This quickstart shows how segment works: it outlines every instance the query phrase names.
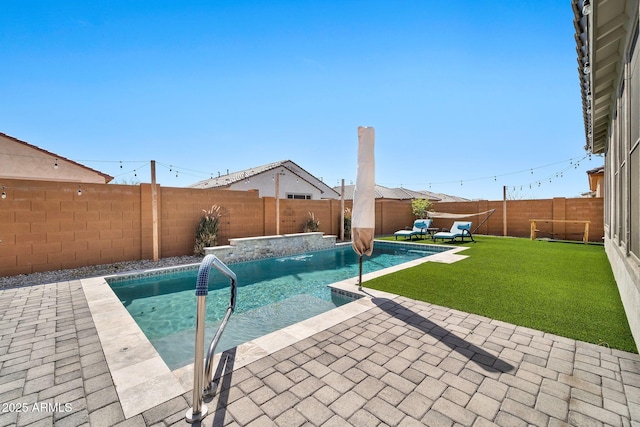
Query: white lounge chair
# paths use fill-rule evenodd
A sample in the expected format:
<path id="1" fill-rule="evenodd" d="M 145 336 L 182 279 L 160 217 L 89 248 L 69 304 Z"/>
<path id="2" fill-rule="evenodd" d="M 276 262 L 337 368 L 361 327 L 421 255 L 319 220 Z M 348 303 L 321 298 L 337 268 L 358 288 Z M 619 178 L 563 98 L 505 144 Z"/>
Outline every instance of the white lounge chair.
<path id="1" fill-rule="evenodd" d="M 425 236 L 431 224 L 432 220 L 430 219 L 421 219 L 414 221 L 413 230 L 400 230 L 394 233 L 396 241 L 399 235 L 405 237 L 405 241 L 408 237 L 411 241 L 414 236 Z"/>
<path id="2" fill-rule="evenodd" d="M 449 232 L 438 232 L 433 235 L 433 240 L 442 239 L 448 239 L 452 241 L 456 241 L 456 238 L 460 237 L 462 242 L 464 242 L 464 237 L 467 236 L 471 238 L 471 241 L 475 242 L 472 235 L 471 230 L 472 222 L 467 222 L 455 221 L 452 226 Z"/>

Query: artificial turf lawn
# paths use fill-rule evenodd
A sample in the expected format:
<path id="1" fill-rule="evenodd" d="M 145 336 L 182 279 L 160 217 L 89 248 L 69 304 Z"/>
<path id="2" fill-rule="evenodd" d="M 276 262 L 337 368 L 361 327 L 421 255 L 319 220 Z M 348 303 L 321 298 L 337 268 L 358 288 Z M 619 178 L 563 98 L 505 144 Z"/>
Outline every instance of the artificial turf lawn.
<path id="1" fill-rule="evenodd" d="M 477 243 L 468 242 L 454 244 L 468 246 L 461 254 L 469 257 L 452 264 L 429 262 L 366 282 L 366 287 L 381 290 L 415 299 L 570 338 L 637 353 L 615 281 L 603 246 L 484 236 L 474 236 Z M 431 245 L 431 239 L 420 241 Z"/>

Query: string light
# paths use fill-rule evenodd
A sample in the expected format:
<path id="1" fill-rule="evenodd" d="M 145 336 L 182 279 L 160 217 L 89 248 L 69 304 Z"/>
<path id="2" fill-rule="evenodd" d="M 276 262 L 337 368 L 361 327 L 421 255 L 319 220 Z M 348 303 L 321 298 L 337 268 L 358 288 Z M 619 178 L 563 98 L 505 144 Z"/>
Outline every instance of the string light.
<path id="1" fill-rule="evenodd" d="M 81 196 L 82 194 L 82 190 L 80 185 L 79 184 L 77 192 L 78 196 Z"/>
<path id="2" fill-rule="evenodd" d="M 2 188 L 2 192 L 0 197 L 3 199 L 6 199 L 7 196 L 5 191 L 5 187 L 3 185 Z"/>
<path id="3" fill-rule="evenodd" d="M 496 182 L 498 176 L 514 175 L 529 171 L 531 175 L 534 175 L 534 170 L 545 168 L 553 165 L 567 162 L 572 165 L 577 169 L 580 165 L 580 160 L 573 159 L 564 160 L 564 161 L 513 172 L 469 179 L 444 182 L 428 183 L 429 190 L 432 190 L 434 185 L 454 183 L 459 182 L 460 186 L 464 186 L 465 182 L 492 179 Z M 180 168 L 183 174 L 185 174 L 184 170 L 193 172 L 194 174 L 186 173 L 186 175 L 201 178 L 213 178 L 212 172 L 205 172 L 184 168 Z M 87 162 L 104 162 L 117 163 L 120 170 L 124 169 L 123 164 L 126 161 L 118 160 L 114 161 L 104 160 L 73 160 L 78 163 Z M 157 162 L 158 165 L 165 167 L 171 172 L 175 172 L 176 179 L 180 177 L 180 172 L 174 168 L 172 164 L 168 165 Z M 134 169 L 128 172 L 124 172 L 118 176 L 129 174 L 132 172 L 137 179 L 137 171 L 141 169 L 140 165 Z M 556 178 L 565 176 L 562 174 L 568 168 L 554 174 Z M 59 166 L 58 158 L 55 158 L 54 167 L 57 170 Z M 541 186 L 542 179 L 530 183 L 530 187 L 536 183 Z M 591 161 L 591 153 L 587 153 L 581 160 L 583 160 L 588 157 Z M 26 157 L 38 158 L 42 159 L 43 156 L 23 156 Z M 148 166 L 149 161 L 139 161 Z M 244 179 L 248 182 L 249 180 L 245 173 Z"/>
<path id="4" fill-rule="evenodd" d="M 478 181 L 492 179 L 496 182 L 498 176 L 502 177 L 504 176 L 520 174 L 527 172 L 534 176 L 534 171 L 538 169 L 548 168 L 548 167 L 568 162 L 575 163 L 575 158 L 573 158 L 545 165 L 532 168 L 527 168 L 523 170 L 517 171 L 501 174 L 475 178 L 471 179 L 449 181 L 437 182 L 429 182 L 428 184 L 430 191 L 434 185 L 449 184 L 458 183 L 462 186 L 465 183 L 473 181 Z M 584 160 L 587 156 L 586 155 L 580 160 Z M 532 182 L 537 184 L 537 180 Z M 569 169 L 567 168 L 562 171 Z M 553 174 L 557 174 L 557 172 Z M 579 160 L 578 163 L 579 166 Z"/>

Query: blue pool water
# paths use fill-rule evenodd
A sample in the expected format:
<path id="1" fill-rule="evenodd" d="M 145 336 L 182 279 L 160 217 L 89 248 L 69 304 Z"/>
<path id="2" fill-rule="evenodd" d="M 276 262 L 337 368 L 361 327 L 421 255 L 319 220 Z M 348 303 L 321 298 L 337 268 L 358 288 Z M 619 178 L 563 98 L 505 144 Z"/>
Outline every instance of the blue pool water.
<path id="1" fill-rule="evenodd" d="M 335 249 L 284 257 L 233 264 L 229 266 L 237 275 L 238 292 L 235 310 L 218 345 L 217 351 L 222 351 L 348 303 L 350 300 L 331 292 L 327 285 L 339 281 L 357 276 L 359 259 L 350 246 L 343 246 Z M 107 278 L 110 286 L 170 368 L 175 369 L 193 362 L 196 308 L 195 286 L 198 265 L 191 269 L 157 275 L 124 279 L 118 278 Z M 364 257 L 363 274 L 441 252 L 443 247 L 421 245 L 418 249 L 413 245 L 376 242 L 372 257 Z M 210 342 L 221 321 L 230 300 L 229 280 L 212 268 L 209 278 L 209 293 L 207 297 L 207 313 L 205 339 L 205 347 Z"/>

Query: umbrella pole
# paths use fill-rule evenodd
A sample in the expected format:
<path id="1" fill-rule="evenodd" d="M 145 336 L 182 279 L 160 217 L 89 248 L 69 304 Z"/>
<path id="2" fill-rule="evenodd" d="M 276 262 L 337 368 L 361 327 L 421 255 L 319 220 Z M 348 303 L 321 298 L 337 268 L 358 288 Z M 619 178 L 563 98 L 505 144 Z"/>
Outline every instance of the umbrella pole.
<path id="1" fill-rule="evenodd" d="M 358 290 L 362 290 L 362 273 L 363 257 L 364 256 L 360 255 L 359 262 L 359 286 Z"/>

